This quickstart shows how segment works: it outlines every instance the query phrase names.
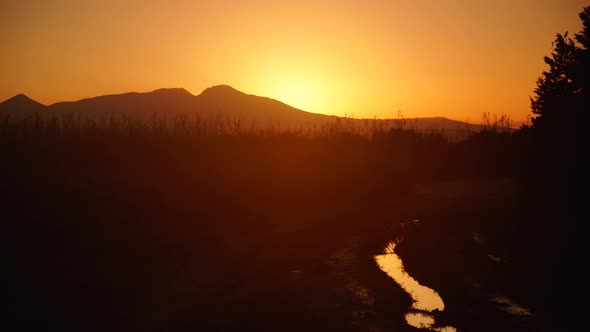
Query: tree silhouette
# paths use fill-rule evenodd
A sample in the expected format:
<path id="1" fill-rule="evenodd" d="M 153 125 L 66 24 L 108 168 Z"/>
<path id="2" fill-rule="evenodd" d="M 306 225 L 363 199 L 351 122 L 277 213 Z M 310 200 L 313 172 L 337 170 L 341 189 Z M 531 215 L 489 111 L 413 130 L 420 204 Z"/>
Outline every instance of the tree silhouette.
<path id="1" fill-rule="evenodd" d="M 575 37 L 578 43 L 582 46 L 579 50 L 578 59 L 578 69 L 574 74 L 574 78 L 578 83 L 581 89 L 581 101 L 584 105 L 588 106 L 590 102 L 590 6 L 587 6 L 579 15 L 583 25 L 582 31 L 576 34 Z"/>
<path id="2" fill-rule="evenodd" d="M 539 77 L 531 102 L 532 127 L 523 127 L 524 142 L 521 157 L 523 176 L 530 215 L 523 224 L 521 237 L 524 243 L 530 244 L 529 238 L 537 238 L 531 257 L 544 257 L 535 275 L 546 276 L 544 288 L 549 289 L 555 284 L 566 285 L 557 293 L 549 291 L 546 298 L 550 298 L 548 312 L 563 317 L 563 330 L 581 330 L 588 324 L 579 317 L 573 317 L 569 309 L 562 311 L 563 305 L 576 290 L 577 285 L 585 283 L 584 276 L 580 275 L 576 263 L 588 249 L 587 233 L 583 231 L 587 221 L 579 216 L 584 215 L 585 202 L 583 193 L 585 188 L 582 180 L 588 170 L 583 167 L 587 146 L 583 137 L 587 129 L 586 115 L 590 110 L 590 5 L 583 9 L 579 15 L 584 28 L 571 39 L 567 33 L 556 35 L 551 54 L 543 59 L 550 68 Z M 546 259 L 557 263 L 550 268 L 541 267 Z M 545 250 L 546 243 L 550 243 L 550 249 Z M 560 271 L 557 276 L 552 272 L 556 269 Z"/>
<path id="3" fill-rule="evenodd" d="M 556 35 L 551 54 L 543 59 L 550 68 L 537 79 L 537 86 L 531 99 L 532 127 L 522 127 L 526 142 L 523 148 L 523 169 L 533 188 L 530 192 L 545 203 L 538 205 L 562 206 L 555 209 L 556 213 L 562 213 L 578 197 L 582 156 L 586 151 L 584 136 L 587 124 L 584 120 L 590 108 L 590 6 L 586 6 L 579 15 L 584 28 L 572 38 L 566 33 Z"/>
<path id="4" fill-rule="evenodd" d="M 572 254 L 578 251 L 585 240 L 581 238 L 585 233 L 579 231 L 582 223 L 578 216 L 582 213 L 581 208 L 585 206 L 579 193 L 584 189 L 581 179 L 586 171 L 582 165 L 587 149 L 587 144 L 584 138 L 588 124 L 585 120 L 590 109 L 590 6 L 586 6 L 579 15 L 584 28 L 572 38 L 566 33 L 556 35 L 551 54 L 543 59 L 549 67 L 538 79 L 531 102 L 531 110 L 533 115 L 531 127 L 524 126 L 521 131 L 523 143 L 519 161 L 528 197 L 534 216 L 531 220 L 535 220 L 546 228 L 548 238 L 554 238 L 563 251 Z"/>
<path id="5" fill-rule="evenodd" d="M 534 91 L 535 95 L 531 100 L 531 107 L 532 111 L 537 117 L 532 118 L 533 127 L 546 130 L 548 126 L 557 129 L 562 129 L 567 126 L 568 120 L 573 120 L 574 104 L 576 100 L 576 94 L 577 90 L 573 79 L 575 69 L 577 48 L 573 40 L 569 38 L 567 32 L 563 35 L 558 33 L 555 41 L 553 44 L 553 50 L 550 57 L 546 56 L 544 60 L 550 67 L 549 71 L 545 71 L 537 81 L 537 86 Z"/>
<path id="6" fill-rule="evenodd" d="M 533 128 L 554 139 L 560 139 L 568 137 L 576 133 L 576 125 L 580 123 L 580 118 L 588 105 L 590 90 L 589 86 L 590 66 L 590 6 L 583 9 L 579 16 L 583 24 L 583 30 L 575 35 L 575 40 L 569 37 L 567 31 L 563 34 L 558 33 L 554 42 L 551 56 L 547 56 L 543 59 L 549 66 L 549 71 L 545 71 L 537 81 L 537 86 L 534 91 L 534 95 L 531 99 L 531 108 L 534 115 L 532 122 Z"/>

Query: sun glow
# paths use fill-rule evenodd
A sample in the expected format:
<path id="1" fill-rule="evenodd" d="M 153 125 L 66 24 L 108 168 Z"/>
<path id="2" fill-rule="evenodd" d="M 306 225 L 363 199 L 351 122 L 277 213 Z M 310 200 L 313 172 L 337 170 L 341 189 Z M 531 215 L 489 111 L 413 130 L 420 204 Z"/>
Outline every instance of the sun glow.
<path id="1" fill-rule="evenodd" d="M 312 83 L 302 79 L 289 79 L 278 83 L 273 94 L 277 99 L 289 105 L 303 110 L 312 112 L 318 109 L 318 91 Z"/>
<path id="2" fill-rule="evenodd" d="M 0 54 L 0 102 L 22 92 L 44 104 L 133 91 L 145 92 L 168 87 L 182 87 L 196 95 L 214 85 L 226 84 L 246 93 L 273 98 L 305 111 L 343 116 L 394 118 L 400 108 L 406 117 L 443 116 L 459 120 L 479 121 L 482 113 L 508 113 L 516 123 L 526 121 L 530 111 L 530 95 L 540 74 L 546 67 L 542 57 L 549 51 L 556 32 L 579 31 L 581 27 L 577 16 L 585 2 L 577 0 L 520 0 L 506 8 L 504 2 L 457 0 L 448 2 L 424 1 L 204 1 L 177 1 L 169 5 L 160 0 L 136 1 L 36 1 L 34 6 L 26 1 L 0 1 L 0 27 L 3 48 Z"/>

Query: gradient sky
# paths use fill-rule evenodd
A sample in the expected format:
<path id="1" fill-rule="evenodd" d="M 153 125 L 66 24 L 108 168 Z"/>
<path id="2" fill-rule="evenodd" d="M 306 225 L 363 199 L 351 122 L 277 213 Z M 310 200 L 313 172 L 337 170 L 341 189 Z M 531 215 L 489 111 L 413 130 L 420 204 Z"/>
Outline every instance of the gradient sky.
<path id="1" fill-rule="evenodd" d="M 544 69 L 543 56 L 549 54 L 556 32 L 577 32 L 582 28 L 578 14 L 590 1 L 570 0 L 446 0 L 284 1 L 278 0 L 236 1 L 223 0 L 213 1 L 70 1 L 0 0 L 0 101 L 21 93 L 45 104 L 106 94 L 134 91 L 145 92 L 164 87 L 183 87 L 195 95 L 212 85 L 227 84 L 247 93 L 271 97 L 308 111 L 357 117 L 397 117 L 399 109 L 406 117 L 443 116 L 472 123 L 481 122 L 483 112 L 509 115 L 516 124 L 525 121 L 530 112 L 529 102 L 536 80 Z"/>

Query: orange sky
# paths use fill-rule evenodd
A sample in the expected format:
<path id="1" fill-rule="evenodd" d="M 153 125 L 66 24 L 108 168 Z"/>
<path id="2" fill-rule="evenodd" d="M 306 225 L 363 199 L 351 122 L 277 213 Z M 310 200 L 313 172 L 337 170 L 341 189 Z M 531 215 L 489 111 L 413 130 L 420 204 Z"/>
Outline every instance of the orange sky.
<path id="1" fill-rule="evenodd" d="M 557 32 L 577 32 L 582 28 L 578 14 L 590 1 L 570 0 L 448 0 L 283 1 L 279 0 L 235 1 L 101 1 L 71 0 L 38 1 L 0 0 L 0 101 L 22 92 L 45 104 L 106 94 L 134 91 L 145 92 L 164 87 L 183 87 L 195 94 L 212 85 L 227 84 L 247 93 L 271 97 L 308 111 L 358 117 L 397 117 L 398 108 L 406 117 L 441 116 L 478 123 L 483 113 L 508 114 L 517 125 L 529 115 L 529 99 L 537 78 L 545 68 L 543 57 L 551 52 L 551 44 Z"/>

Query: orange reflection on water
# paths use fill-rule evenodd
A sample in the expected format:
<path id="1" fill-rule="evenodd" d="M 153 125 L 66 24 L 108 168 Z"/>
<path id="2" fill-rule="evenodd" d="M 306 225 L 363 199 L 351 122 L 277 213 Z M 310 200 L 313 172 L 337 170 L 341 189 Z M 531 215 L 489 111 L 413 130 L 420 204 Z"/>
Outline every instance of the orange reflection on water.
<path id="1" fill-rule="evenodd" d="M 435 323 L 434 317 L 425 312 L 436 310 L 444 310 L 444 304 L 442 299 L 438 293 L 432 289 L 422 285 L 408 274 L 404 269 L 402 260 L 394 251 L 396 244 L 392 240 L 385 249 L 385 254 L 377 255 L 374 258 L 379 268 L 383 271 L 404 289 L 411 297 L 413 301 L 411 309 L 419 311 L 411 311 L 405 315 L 406 322 L 411 326 L 418 328 L 423 328 L 443 332 L 453 332 L 457 330 L 453 327 L 448 326 L 444 327 L 433 327 Z"/>
<path id="2" fill-rule="evenodd" d="M 375 256 L 375 259 L 380 269 L 397 282 L 405 291 L 409 293 L 413 300 L 412 309 L 428 311 L 439 310 L 444 310 L 444 304 L 438 293 L 432 289 L 422 285 L 408 274 L 404 269 L 402 261 L 398 255 L 394 253 L 395 243 L 391 242 L 385 249 L 385 254 Z"/>

